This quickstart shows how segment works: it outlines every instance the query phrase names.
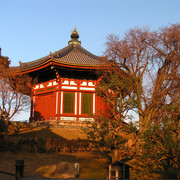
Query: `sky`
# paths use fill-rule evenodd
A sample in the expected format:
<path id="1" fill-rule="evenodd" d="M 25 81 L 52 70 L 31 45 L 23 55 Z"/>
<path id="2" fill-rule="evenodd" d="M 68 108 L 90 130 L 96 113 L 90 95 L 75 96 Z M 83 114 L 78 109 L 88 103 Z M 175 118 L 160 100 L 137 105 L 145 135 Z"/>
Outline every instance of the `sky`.
<path id="1" fill-rule="evenodd" d="M 172 24 L 180 23 L 180 0 L 0 0 L 0 46 L 2 49 L 2 56 L 8 56 L 11 60 L 11 66 L 19 66 L 19 61 L 24 62 L 32 61 L 48 55 L 50 51 L 53 52 L 61 49 L 68 45 L 71 33 L 74 29 L 76 27 L 79 33 L 79 40 L 81 40 L 81 45 L 90 52 L 98 56 L 102 56 L 105 48 L 106 37 L 110 34 L 115 34 L 121 37 L 131 28 L 139 28 L 148 27 L 152 30 L 157 30 L 162 27 Z M 28 120 L 29 116 L 29 112 L 23 112 L 18 117 L 19 120 Z"/>

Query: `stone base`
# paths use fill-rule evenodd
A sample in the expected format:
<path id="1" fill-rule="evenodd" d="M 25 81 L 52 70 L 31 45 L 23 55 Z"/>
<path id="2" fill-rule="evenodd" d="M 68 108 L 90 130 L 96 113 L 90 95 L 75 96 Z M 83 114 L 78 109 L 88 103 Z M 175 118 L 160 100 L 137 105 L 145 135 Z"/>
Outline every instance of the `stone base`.
<path id="1" fill-rule="evenodd" d="M 76 129 L 82 129 L 80 128 L 91 126 L 91 122 L 81 121 L 76 121 L 60 120 L 43 120 L 45 121 L 41 121 L 31 122 L 30 125 L 34 127 L 39 127 L 54 128 L 61 128 Z"/>

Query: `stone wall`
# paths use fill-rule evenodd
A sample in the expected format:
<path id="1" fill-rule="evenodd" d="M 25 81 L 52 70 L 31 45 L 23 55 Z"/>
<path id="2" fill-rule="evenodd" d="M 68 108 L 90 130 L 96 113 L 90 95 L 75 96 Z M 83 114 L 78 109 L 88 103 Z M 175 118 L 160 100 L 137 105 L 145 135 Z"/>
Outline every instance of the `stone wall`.
<path id="1" fill-rule="evenodd" d="M 49 120 L 45 121 L 41 121 L 29 122 L 11 121 L 11 124 L 17 126 L 19 125 L 31 127 L 36 127 L 53 128 L 60 128 L 77 129 L 82 129 L 83 127 L 87 127 L 91 125 L 91 123 L 90 122 L 82 121 L 66 121 L 60 120 L 62 121 L 54 120 Z"/>

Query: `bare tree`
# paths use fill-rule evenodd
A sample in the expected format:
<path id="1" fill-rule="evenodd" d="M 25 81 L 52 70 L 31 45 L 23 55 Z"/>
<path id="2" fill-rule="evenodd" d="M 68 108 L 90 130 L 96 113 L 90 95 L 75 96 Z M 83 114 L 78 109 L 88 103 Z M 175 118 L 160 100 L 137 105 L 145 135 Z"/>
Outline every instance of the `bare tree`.
<path id="1" fill-rule="evenodd" d="M 30 98 L 29 96 L 31 91 L 29 87 L 31 83 L 31 79 L 27 76 L 22 75 L 18 75 L 11 71 L 9 67 L 10 61 L 8 57 L 6 57 L 0 56 L 0 119 L 6 126 L 5 132 L 7 136 L 9 122 L 14 116 L 14 115 L 18 113 L 28 106 L 30 102 Z"/>
<path id="2" fill-rule="evenodd" d="M 108 37 L 106 54 L 109 60 L 115 61 L 118 65 L 120 70 L 123 70 L 128 76 L 132 86 L 133 98 L 130 99 L 139 116 L 139 130 L 140 134 L 138 142 L 139 146 L 134 157 L 138 158 L 144 162 L 145 166 L 148 166 L 148 159 L 151 163 L 155 163 L 164 174 L 169 173 L 168 177 L 172 176 L 175 178 L 179 177 L 178 171 L 180 167 L 179 160 L 180 162 L 180 115 L 179 109 L 180 87 L 180 54 L 179 56 L 180 48 L 180 24 L 175 24 L 168 27 L 162 28 L 158 31 L 152 32 L 147 29 L 131 29 L 121 41 L 118 36 L 112 35 Z"/>
<path id="3" fill-rule="evenodd" d="M 132 84 L 135 94 L 134 103 L 136 104 L 137 112 L 139 116 L 139 121 L 140 131 L 148 127 L 149 123 L 155 122 L 158 123 L 158 117 L 161 112 L 161 108 L 168 101 L 173 93 L 178 92 L 179 84 L 179 45 L 180 27 L 178 24 L 167 27 L 157 32 L 151 32 L 147 29 L 133 29 L 128 32 L 122 40 L 119 39 L 118 36 L 111 35 L 108 37 L 106 54 L 110 60 L 111 58 L 118 63 L 120 68 L 124 70 L 130 76 L 130 80 Z"/>

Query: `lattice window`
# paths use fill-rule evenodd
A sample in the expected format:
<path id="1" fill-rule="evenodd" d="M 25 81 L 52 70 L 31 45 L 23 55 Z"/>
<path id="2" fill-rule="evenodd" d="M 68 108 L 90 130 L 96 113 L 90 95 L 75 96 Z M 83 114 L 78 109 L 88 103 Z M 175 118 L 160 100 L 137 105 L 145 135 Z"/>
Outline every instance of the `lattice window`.
<path id="1" fill-rule="evenodd" d="M 92 94 L 84 93 L 82 95 L 82 114 L 90 114 L 88 115 L 92 114 Z"/>
<path id="2" fill-rule="evenodd" d="M 64 93 L 64 113 L 74 113 L 74 93 Z"/>

